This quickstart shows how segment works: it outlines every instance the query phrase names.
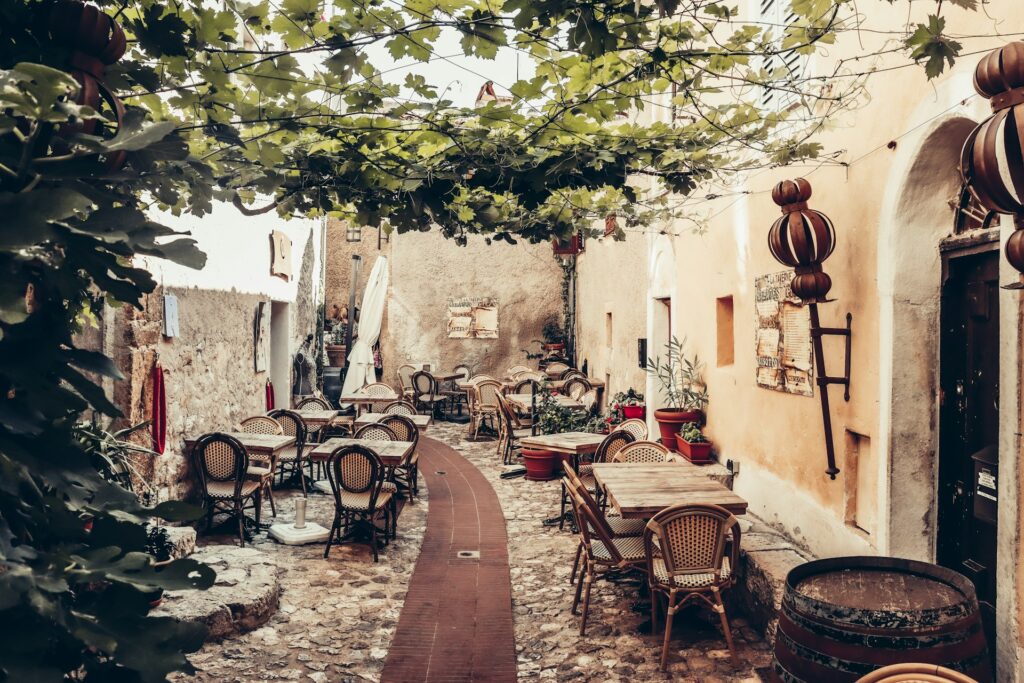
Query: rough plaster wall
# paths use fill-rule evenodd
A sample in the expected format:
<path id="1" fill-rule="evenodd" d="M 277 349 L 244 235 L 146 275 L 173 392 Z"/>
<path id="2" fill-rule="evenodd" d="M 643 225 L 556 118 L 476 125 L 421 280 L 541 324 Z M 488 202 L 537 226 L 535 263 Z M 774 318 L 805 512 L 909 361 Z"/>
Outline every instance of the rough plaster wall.
<path id="1" fill-rule="evenodd" d="M 537 245 L 496 243 L 489 245 L 480 237 L 470 237 L 467 247 L 460 247 L 437 232 L 396 234 L 392 237 L 391 294 L 389 301 L 389 333 L 382 337 L 385 363 L 384 381 L 397 382 L 397 366 L 406 362 L 430 362 L 442 370 L 449 370 L 459 363 L 468 364 L 475 373 L 503 374 L 510 366 L 527 362 L 524 349 L 536 352 L 540 348 L 530 341 L 540 338 L 544 321 L 549 315 L 561 313 L 561 271 L 547 243 Z M 499 335 L 497 339 L 448 339 L 446 330 L 448 297 L 496 297 L 498 301 Z"/>
<path id="2" fill-rule="evenodd" d="M 611 238 L 589 240 L 577 263 L 577 354 L 579 364 L 587 359 L 589 374 L 599 379 L 610 378 L 605 395 L 608 399 L 615 393 L 632 387 L 643 394 L 647 376 L 637 361 L 637 339 L 646 337 L 647 238 L 643 233 L 629 232 L 625 241 L 616 241 Z M 612 313 L 612 345 L 608 346 L 606 337 L 607 313 Z"/>
<path id="3" fill-rule="evenodd" d="M 311 231 L 309 239 L 307 239 L 299 271 L 296 275 L 297 279 L 297 297 L 290 307 L 291 357 L 305 344 L 308 336 L 313 335 L 313 340 L 308 348 L 312 350 L 315 339 L 315 333 L 318 322 L 318 304 L 314 296 L 314 282 L 320 277 L 320 273 L 314 270 L 316 245 L 313 243 L 317 236 L 315 231 Z M 306 373 L 311 385 L 315 387 L 315 358 L 307 353 L 309 362 L 306 366 Z M 296 380 L 293 375 L 292 384 Z"/>

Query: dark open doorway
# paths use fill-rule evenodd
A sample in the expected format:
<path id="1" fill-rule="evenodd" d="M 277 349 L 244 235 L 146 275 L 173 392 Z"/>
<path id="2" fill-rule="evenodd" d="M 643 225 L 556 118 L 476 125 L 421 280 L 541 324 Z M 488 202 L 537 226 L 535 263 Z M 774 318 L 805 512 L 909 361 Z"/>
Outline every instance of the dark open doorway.
<path id="1" fill-rule="evenodd" d="M 944 257 L 941 314 L 940 371 L 941 375 L 937 551 L 937 562 L 962 573 L 975 582 L 991 653 L 995 649 L 996 559 L 999 405 L 999 311 L 998 286 L 999 252 L 988 244 L 983 251 L 971 253 L 951 252 Z"/>

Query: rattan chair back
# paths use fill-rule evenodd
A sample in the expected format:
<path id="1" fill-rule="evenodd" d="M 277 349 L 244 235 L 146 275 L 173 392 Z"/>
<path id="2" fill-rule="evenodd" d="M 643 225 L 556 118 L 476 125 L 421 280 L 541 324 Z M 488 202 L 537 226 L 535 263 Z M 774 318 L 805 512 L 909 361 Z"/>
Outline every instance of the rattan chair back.
<path id="1" fill-rule="evenodd" d="M 593 410 L 598 402 L 598 393 L 596 389 L 590 389 L 583 394 L 578 400 L 588 412 Z"/>
<path id="2" fill-rule="evenodd" d="M 508 369 L 508 375 L 510 378 L 522 372 L 528 372 L 532 369 L 523 365 L 515 365 Z"/>
<path id="3" fill-rule="evenodd" d="M 649 432 L 646 422 L 638 418 L 631 418 L 620 423 L 616 429 L 617 431 L 621 430 L 629 433 L 633 436 L 635 440 L 647 440 Z"/>
<path id="4" fill-rule="evenodd" d="M 559 376 L 567 370 L 571 369 L 568 364 L 561 362 L 555 362 L 547 365 L 545 369 L 546 374 L 550 376 Z"/>
<path id="5" fill-rule="evenodd" d="M 332 408 L 326 399 L 315 397 L 308 397 L 301 400 L 296 407 L 298 409 L 306 409 L 304 408 L 329 410 Z"/>
<path id="6" fill-rule="evenodd" d="M 388 428 L 394 433 L 397 441 L 418 442 L 419 431 L 415 424 L 407 416 L 401 415 L 388 415 L 381 418 L 378 424 Z"/>
<path id="7" fill-rule="evenodd" d="M 295 437 L 296 444 L 300 446 L 306 441 L 307 429 L 305 422 L 298 414 L 292 411 L 283 409 L 278 409 L 270 412 L 269 416 L 275 419 L 281 426 L 284 435 Z"/>
<path id="8" fill-rule="evenodd" d="M 577 528 L 587 554 L 590 561 L 624 567 L 628 565 L 616 546 L 612 541 L 613 535 L 609 532 L 606 521 L 599 518 L 586 502 L 579 490 L 566 478 L 566 488 L 573 505 L 573 510 L 577 523 Z M 594 554 L 592 544 L 595 540 L 600 542 L 607 552 L 608 558 Z"/>
<path id="9" fill-rule="evenodd" d="M 459 383 L 467 380 L 472 374 L 469 366 L 465 364 L 459 364 L 454 367 L 452 374 L 458 376 L 452 381 Z"/>
<path id="10" fill-rule="evenodd" d="M 723 580 L 723 568 L 726 549 L 731 536 L 731 568 L 735 568 L 738 560 L 740 530 L 736 518 L 727 510 L 719 506 L 707 504 L 680 504 L 665 509 L 657 513 L 648 523 L 644 533 L 644 539 L 651 558 L 660 556 L 669 577 L 697 574 L 705 575 L 712 574 L 716 584 Z"/>
<path id="11" fill-rule="evenodd" d="M 376 453 L 370 448 L 354 445 L 338 447 L 331 454 L 327 469 L 328 480 L 338 508 L 353 509 L 352 503 L 343 504 L 343 493 L 356 494 L 368 494 L 365 499 L 361 497 L 355 499 L 366 503 L 364 508 L 361 504 L 358 509 L 375 510 L 376 501 L 385 479 L 385 469 Z"/>
<path id="12" fill-rule="evenodd" d="M 249 417 L 243 420 L 240 424 L 240 431 L 251 434 L 276 435 L 283 435 L 284 431 L 283 427 L 277 420 L 269 416 L 263 415 Z"/>
<path id="13" fill-rule="evenodd" d="M 593 461 L 596 463 L 603 463 L 611 461 L 616 454 L 620 452 L 622 448 L 635 441 L 633 435 L 628 432 L 622 431 L 612 431 L 601 443 L 595 452 Z"/>
<path id="14" fill-rule="evenodd" d="M 623 447 L 611 457 L 611 462 L 632 463 L 662 463 L 667 462 L 671 451 L 662 444 L 651 441 L 636 441 Z"/>
<path id="15" fill-rule="evenodd" d="M 502 392 L 502 386 L 500 382 L 493 380 L 484 380 L 476 384 L 477 401 L 478 407 L 481 409 L 489 407 L 495 410 L 498 410 L 498 402 Z"/>
<path id="16" fill-rule="evenodd" d="M 492 381 L 498 381 L 494 377 L 489 375 L 483 374 L 473 375 L 466 383 L 472 384 L 476 384 L 481 381 L 487 380 Z"/>
<path id="17" fill-rule="evenodd" d="M 592 388 L 589 382 L 584 378 L 574 377 L 565 382 L 562 388 L 562 393 L 575 400 L 579 400 L 584 394 Z"/>
<path id="18" fill-rule="evenodd" d="M 559 375 L 559 379 L 564 381 L 570 379 L 574 377 L 580 377 L 587 380 L 587 377 L 584 373 L 577 369 L 573 368 L 569 368 L 563 372 Z"/>
<path id="19" fill-rule="evenodd" d="M 195 443 L 193 449 L 193 457 L 196 469 L 199 473 L 200 483 L 204 497 L 211 497 L 208 487 L 210 482 L 225 483 L 233 483 L 233 497 L 238 497 L 248 468 L 248 457 L 246 449 L 236 438 L 224 433 L 212 433 L 201 436 Z"/>
<path id="20" fill-rule="evenodd" d="M 603 529 L 604 533 L 610 538 L 615 535 L 607 521 L 600 507 L 583 482 L 571 467 L 567 467 L 563 469 L 566 479 L 579 498 L 592 512 L 594 518 Z"/>
<path id="21" fill-rule="evenodd" d="M 412 379 L 413 390 L 416 397 L 427 396 L 432 398 L 437 392 L 437 384 L 432 374 L 426 371 L 421 370 L 413 374 Z"/>
<path id="22" fill-rule="evenodd" d="M 399 383 L 403 390 L 407 389 L 411 390 L 413 388 L 412 381 L 412 376 L 417 371 L 416 367 L 410 364 L 404 364 L 399 366 L 397 372 L 399 379 Z"/>
<path id="23" fill-rule="evenodd" d="M 388 398 L 396 395 L 395 391 L 390 385 L 379 382 L 378 382 L 365 385 L 360 391 L 361 394 L 373 398 Z"/>
<path id="24" fill-rule="evenodd" d="M 901 663 L 884 667 L 859 678 L 855 683 L 978 683 L 977 680 L 957 671 L 934 664 L 916 663 Z"/>
<path id="25" fill-rule="evenodd" d="M 539 382 L 547 381 L 548 377 L 545 373 L 535 371 L 527 370 L 519 373 L 513 378 L 517 381 L 520 381 L 530 379 Z"/>
<path id="26" fill-rule="evenodd" d="M 417 414 L 416 408 L 410 403 L 406 401 L 398 400 L 386 405 L 382 410 L 383 413 L 389 415 L 405 415 L 409 416 Z"/>
<path id="27" fill-rule="evenodd" d="M 540 383 L 536 380 L 527 378 L 517 381 L 513 388 L 512 393 L 519 394 L 534 394 L 540 392 Z"/>
<path id="28" fill-rule="evenodd" d="M 386 441 L 398 441 L 400 440 L 392 429 L 384 424 L 376 423 L 361 426 L 354 434 L 354 438 L 363 440 Z"/>

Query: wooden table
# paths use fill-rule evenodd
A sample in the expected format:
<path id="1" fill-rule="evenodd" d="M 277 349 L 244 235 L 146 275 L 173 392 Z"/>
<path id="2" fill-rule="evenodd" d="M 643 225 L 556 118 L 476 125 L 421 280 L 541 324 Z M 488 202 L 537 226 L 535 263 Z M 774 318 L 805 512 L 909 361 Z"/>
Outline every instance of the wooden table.
<path id="1" fill-rule="evenodd" d="M 341 404 L 383 405 L 396 401 L 401 398 L 397 395 L 393 395 L 386 397 L 372 396 L 368 396 L 360 394 L 348 394 L 339 396 L 338 403 Z"/>
<path id="2" fill-rule="evenodd" d="M 376 423 L 387 415 L 380 413 L 371 412 L 365 413 L 356 418 L 354 427 L 358 428 L 364 425 Z M 419 430 L 424 431 L 431 423 L 431 417 L 428 415 L 407 415 L 403 416 L 411 420 Z"/>
<path id="3" fill-rule="evenodd" d="M 345 438 L 332 438 L 321 444 L 317 445 L 309 454 L 310 459 L 315 462 L 322 462 L 327 461 L 334 450 L 343 446 L 361 446 L 373 450 L 379 457 L 384 465 L 388 467 L 396 467 L 410 453 L 414 446 L 414 442 L 398 441 L 386 441 Z"/>
<path id="4" fill-rule="evenodd" d="M 237 439 L 250 455 L 269 457 L 279 453 L 295 443 L 294 437 L 285 435 L 268 435 L 229 431 L 224 433 Z M 186 449 L 190 451 L 199 438 L 185 438 Z"/>
<path id="5" fill-rule="evenodd" d="M 319 428 L 329 423 L 337 417 L 340 411 L 336 410 L 312 409 L 298 409 L 293 412 L 299 415 L 309 428 Z"/>
<path id="6" fill-rule="evenodd" d="M 461 372 L 456 373 L 430 373 L 437 382 L 443 382 L 461 379 L 465 378 L 465 373 Z"/>
<path id="7" fill-rule="evenodd" d="M 513 407 L 523 411 L 531 411 L 533 407 L 534 394 L 507 394 L 506 399 Z M 585 409 L 585 406 L 580 402 L 565 396 L 556 394 L 552 397 L 559 406 L 577 410 Z M 539 406 L 543 398 L 543 394 L 539 393 L 536 396 L 536 405 Z"/>
<path id="8" fill-rule="evenodd" d="M 590 378 L 578 378 L 585 380 L 593 389 L 603 389 L 605 385 L 604 381 Z M 552 380 L 547 382 L 547 386 L 557 390 L 561 390 L 569 380 Z"/>
<path id="9" fill-rule="evenodd" d="M 683 462 L 671 463 L 638 464 L 620 463 L 594 463 L 594 475 L 597 482 L 605 491 L 614 508 L 626 519 L 647 519 L 668 506 L 684 503 L 698 503 L 719 505 L 736 515 L 746 514 L 747 502 L 728 488 L 706 476 L 698 466 Z"/>
<path id="10" fill-rule="evenodd" d="M 519 443 L 526 448 L 544 450 L 577 456 L 595 453 L 607 435 L 582 432 L 568 432 L 556 434 L 533 436 L 521 438 Z"/>

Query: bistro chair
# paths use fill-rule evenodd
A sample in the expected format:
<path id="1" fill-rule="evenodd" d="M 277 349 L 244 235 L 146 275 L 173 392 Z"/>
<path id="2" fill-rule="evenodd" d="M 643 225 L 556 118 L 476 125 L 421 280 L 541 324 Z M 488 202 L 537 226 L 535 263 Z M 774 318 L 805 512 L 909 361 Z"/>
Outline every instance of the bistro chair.
<path id="1" fill-rule="evenodd" d="M 978 683 L 977 680 L 959 672 L 935 664 L 913 663 L 900 663 L 881 668 L 858 679 L 855 683 Z"/>
<path id="2" fill-rule="evenodd" d="M 306 442 L 307 436 L 307 426 L 301 417 L 293 411 L 282 409 L 270 411 L 269 416 L 274 418 L 281 426 L 284 434 L 295 438 L 295 445 L 284 450 L 278 455 L 277 466 L 280 484 L 284 483 L 286 472 L 291 478 L 299 477 L 304 497 L 307 495 L 305 478 L 302 474 L 304 450 L 309 447 Z"/>
<path id="3" fill-rule="evenodd" d="M 467 397 L 466 392 L 458 387 L 458 384 L 462 383 L 468 380 L 471 374 L 469 367 L 463 363 L 455 366 L 452 374 L 459 376 L 451 380 L 449 387 L 439 392 L 449 399 L 451 407 L 458 409 L 458 413 L 461 417 L 462 411 L 462 406 L 467 404 Z"/>
<path id="4" fill-rule="evenodd" d="M 425 371 L 418 371 L 412 376 L 414 405 L 421 410 L 426 410 L 428 414 L 436 416 L 438 406 L 444 407 L 444 404 L 448 401 L 448 397 L 439 393 L 437 383 L 432 374 Z"/>
<path id="5" fill-rule="evenodd" d="M 637 418 L 631 418 L 622 422 L 616 427 L 616 431 L 624 431 L 629 433 L 633 436 L 635 440 L 647 440 L 649 433 L 647 425 L 644 420 Z"/>
<path id="6" fill-rule="evenodd" d="M 517 374 L 513 379 L 516 381 L 529 380 L 533 380 L 539 383 L 547 381 L 550 378 L 542 372 L 528 370 Z"/>
<path id="7" fill-rule="evenodd" d="M 611 462 L 624 463 L 660 463 L 669 462 L 668 458 L 671 454 L 670 450 L 660 443 L 649 441 L 636 441 L 623 447 L 611 457 Z"/>
<path id="8" fill-rule="evenodd" d="M 592 388 L 582 394 L 578 400 L 583 406 L 588 413 L 593 411 L 598 402 L 598 391 Z"/>
<path id="9" fill-rule="evenodd" d="M 383 530 L 386 539 L 392 507 L 393 493 L 382 489 L 386 476 L 385 469 L 379 458 L 371 449 L 360 446 L 341 446 L 331 454 L 327 469 L 328 481 L 335 500 L 335 513 L 324 552 L 325 560 L 329 555 L 332 544 L 341 544 L 361 530 L 369 532 L 369 542 L 375 563 L 378 559 L 377 533 Z M 377 527 L 377 520 L 382 514 L 384 518 L 384 529 Z"/>
<path id="10" fill-rule="evenodd" d="M 493 428 L 494 421 L 500 419 L 498 398 L 502 393 L 502 384 L 495 380 L 482 380 L 475 385 L 475 392 L 476 418 L 474 422 L 473 439 L 477 437 L 481 426 L 486 420 L 490 419 Z"/>
<path id="11" fill-rule="evenodd" d="M 659 593 L 667 598 L 667 611 L 660 667 L 666 670 L 673 618 L 677 611 L 693 600 L 702 603 L 719 615 L 725 639 L 734 664 L 739 665 L 721 592 L 736 583 L 732 570 L 738 566 L 740 543 L 740 529 L 737 519 L 728 511 L 716 505 L 702 504 L 680 504 L 661 510 L 649 521 L 642 537 L 652 604 L 652 632 L 657 627 Z"/>
<path id="12" fill-rule="evenodd" d="M 496 398 L 498 406 L 499 432 L 497 451 L 502 457 L 503 464 L 508 465 L 513 462 L 515 452 L 520 448 L 519 439 L 529 435 L 530 429 L 522 422 L 504 396 L 498 391 Z"/>
<path id="13" fill-rule="evenodd" d="M 361 426 L 355 433 L 353 438 L 365 440 L 388 441 L 399 441 L 400 439 L 390 427 L 380 423 L 373 423 Z"/>
<path id="14" fill-rule="evenodd" d="M 413 398 L 413 389 L 412 376 L 417 371 L 416 367 L 410 364 L 404 364 L 399 367 L 397 372 L 399 380 L 402 396 L 409 399 Z"/>
<path id="15" fill-rule="evenodd" d="M 593 463 L 602 463 L 607 462 L 624 447 L 635 440 L 628 432 L 612 431 L 600 444 L 594 454 L 591 462 L 578 462 L 578 471 L 573 474 L 578 477 L 581 483 L 588 491 L 592 491 L 595 497 L 599 501 L 603 498 L 602 492 L 598 486 L 593 474 Z M 561 515 L 560 528 L 564 528 L 564 521 L 566 508 L 569 503 L 569 494 L 563 487 L 561 502 Z"/>
<path id="16" fill-rule="evenodd" d="M 417 414 L 415 406 L 410 402 L 403 400 L 397 400 L 384 406 L 381 412 L 387 415 L 401 415 L 412 416 Z"/>
<path id="17" fill-rule="evenodd" d="M 548 376 L 558 377 L 567 370 L 571 369 L 569 365 L 563 362 L 554 362 L 549 364 L 544 368 L 545 372 Z"/>
<path id="18" fill-rule="evenodd" d="M 273 477 L 277 467 L 277 462 L 273 457 L 257 456 L 250 455 L 250 464 L 248 470 L 248 476 L 259 480 L 265 495 L 270 503 L 272 516 L 276 518 L 276 508 L 272 491 Z M 242 421 L 240 425 L 240 431 L 251 434 L 276 435 L 284 435 L 284 430 L 282 425 L 271 416 L 252 416 Z"/>
<path id="19" fill-rule="evenodd" d="M 562 393 L 574 400 L 579 400 L 584 394 L 592 389 L 591 385 L 585 378 L 573 377 L 566 381 L 562 387 Z"/>
<path id="20" fill-rule="evenodd" d="M 418 454 L 417 447 L 419 435 L 419 431 L 415 424 L 407 417 L 402 415 L 388 415 L 380 420 L 380 424 L 391 429 L 399 441 L 413 442 L 413 446 L 409 453 L 395 469 L 394 478 L 396 483 L 405 487 L 410 496 L 412 502 L 418 493 Z"/>
<path id="21" fill-rule="evenodd" d="M 387 384 L 380 382 L 376 382 L 364 386 L 359 392 L 371 398 L 388 398 L 396 395 L 394 388 Z"/>
<path id="22" fill-rule="evenodd" d="M 564 485 L 569 490 L 581 546 L 581 554 L 580 580 L 577 586 L 571 610 L 575 615 L 582 596 L 583 608 L 579 634 L 584 637 L 589 610 L 591 588 L 594 581 L 607 575 L 609 571 L 616 571 L 620 570 L 646 572 L 643 538 L 634 536 L 616 537 L 609 533 L 606 524 L 602 524 L 594 510 L 590 508 L 570 482 Z"/>
<path id="23" fill-rule="evenodd" d="M 260 521 L 262 497 L 262 486 L 260 481 L 253 480 L 248 477 L 249 457 L 246 450 L 236 438 L 222 433 L 212 433 L 201 436 L 194 445 L 192 452 L 195 468 L 199 473 L 200 487 L 206 509 L 206 528 L 208 532 L 212 525 L 214 515 L 219 512 L 231 515 L 237 519 L 240 544 L 245 546 L 244 512 L 249 502 L 254 509 L 257 528 Z"/>
<path id="24" fill-rule="evenodd" d="M 536 394 L 540 392 L 541 388 L 540 383 L 536 380 L 530 378 L 526 378 L 517 381 L 514 385 L 511 393 L 516 394 Z"/>
<path id="25" fill-rule="evenodd" d="M 586 505 L 590 506 L 596 520 L 605 527 L 605 531 L 610 538 L 623 537 L 642 537 L 647 521 L 641 519 L 631 520 L 624 519 L 620 516 L 605 514 L 592 496 L 583 482 L 571 469 L 567 468 L 562 482 L 563 488 L 566 492 L 571 504 L 570 487 Z M 583 547 L 579 542 L 570 577 L 570 584 L 574 583 Z M 575 518 L 576 525 L 582 523 L 581 518 Z"/>
<path id="26" fill-rule="evenodd" d="M 299 401 L 295 409 L 314 409 L 331 410 L 332 408 L 328 401 L 323 398 L 312 396 L 314 397 L 307 397 Z"/>
<path id="27" fill-rule="evenodd" d="M 587 379 L 587 375 L 577 369 L 573 368 L 569 368 L 560 374 L 559 379 L 563 381 L 576 377 Z"/>
<path id="28" fill-rule="evenodd" d="M 523 365 L 515 365 L 508 369 L 507 373 L 510 378 L 514 377 L 518 373 L 531 371 L 531 368 Z"/>

